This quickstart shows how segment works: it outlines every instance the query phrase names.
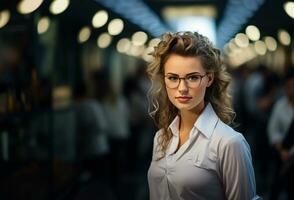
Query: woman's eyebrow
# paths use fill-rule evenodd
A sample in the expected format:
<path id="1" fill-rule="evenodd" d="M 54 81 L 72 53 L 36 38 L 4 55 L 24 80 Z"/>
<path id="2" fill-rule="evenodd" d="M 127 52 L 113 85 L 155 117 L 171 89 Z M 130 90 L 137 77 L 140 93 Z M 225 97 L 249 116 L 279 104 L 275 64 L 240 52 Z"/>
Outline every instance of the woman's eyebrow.
<path id="1" fill-rule="evenodd" d="M 185 75 L 186 76 L 197 74 L 202 74 L 199 72 L 192 72 Z M 171 75 L 180 76 L 178 74 L 170 72 L 166 73 L 169 75 Z"/>
<path id="2" fill-rule="evenodd" d="M 202 74 L 199 72 L 193 72 L 186 74 L 186 76 L 197 74 Z"/>

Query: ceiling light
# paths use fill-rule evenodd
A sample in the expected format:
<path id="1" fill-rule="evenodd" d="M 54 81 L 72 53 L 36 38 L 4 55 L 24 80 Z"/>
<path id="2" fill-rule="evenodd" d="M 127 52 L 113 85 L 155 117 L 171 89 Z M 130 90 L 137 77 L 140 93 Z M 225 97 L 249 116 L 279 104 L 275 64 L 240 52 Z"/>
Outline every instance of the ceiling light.
<path id="1" fill-rule="evenodd" d="M 42 34 L 46 32 L 49 28 L 50 24 L 50 20 L 49 17 L 42 17 L 38 22 L 37 28 L 37 32 L 40 34 Z"/>
<path id="2" fill-rule="evenodd" d="M 8 22 L 10 18 L 10 11 L 8 10 L 4 10 L 0 12 L 0 28 L 4 27 Z"/>
<path id="3" fill-rule="evenodd" d="M 133 56 L 136 56 L 137 57 L 142 55 L 145 49 L 144 46 L 140 45 L 131 45 L 131 47 L 128 53 Z"/>
<path id="4" fill-rule="evenodd" d="M 234 40 L 237 45 L 242 48 L 247 47 L 249 44 L 249 40 L 246 34 L 242 33 L 238 33 L 235 38 Z"/>
<path id="5" fill-rule="evenodd" d="M 85 42 L 90 38 L 91 32 L 90 28 L 87 26 L 83 27 L 79 32 L 78 37 L 78 41 L 79 43 L 83 43 Z"/>
<path id="6" fill-rule="evenodd" d="M 110 44 L 112 40 L 112 37 L 107 33 L 103 33 L 98 37 L 97 42 L 98 47 L 103 48 L 107 48 Z"/>
<path id="7" fill-rule="evenodd" d="M 216 39 L 216 27 L 215 25 L 216 9 L 214 6 L 202 5 L 194 6 L 188 5 L 190 6 L 168 6 L 162 10 L 162 15 L 166 22 L 176 31 L 187 31 L 194 32 L 196 31 L 201 34 L 207 36 L 215 45 Z"/>
<path id="8" fill-rule="evenodd" d="M 294 19 L 294 2 L 287 2 L 285 3 L 284 4 L 284 9 L 287 14 L 292 18 Z"/>
<path id="9" fill-rule="evenodd" d="M 92 24 L 94 28 L 99 28 L 103 26 L 107 23 L 108 17 L 108 13 L 104 10 L 100 10 L 102 11 L 98 11 L 94 16 L 92 20 Z"/>
<path id="10" fill-rule="evenodd" d="M 219 23 L 217 33 L 217 43 L 218 47 L 222 48 L 243 26 L 245 24 L 251 19 L 265 1 L 266 0 L 250 0 L 249 2 L 245 0 L 227 0 L 224 11 L 223 16 L 220 22 Z"/>
<path id="11" fill-rule="evenodd" d="M 108 26 L 108 31 L 110 35 L 117 35 L 121 33 L 124 27 L 124 24 L 122 20 L 120 19 L 114 19 L 111 21 L 110 22 Z"/>
<path id="12" fill-rule="evenodd" d="M 43 0 L 24 0 L 20 1 L 17 7 L 17 10 L 20 12 L 18 13 L 24 14 L 28 14 L 33 12 L 34 11 L 42 4 Z"/>
<path id="13" fill-rule="evenodd" d="M 129 50 L 131 46 L 131 42 L 130 40 L 126 38 L 123 38 L 119 40 L 116 47 L 117 47 L 117 51 L 121 53 L 125 53 Z"/>
<path id="14" fill-rule="evenodd" d="M 260 41 L 256 41 L 254 44 L 254 48 L 257 54 L 261 55 L 265 55 L 267 50 L 266 46 L 264 42 L 259 40 Z"/>
<path id="15" fill-rule="evenodd" d="M 259 29 L 255 26 L 254 25 L 250 25 L 248 26 L 247 26 L 245 31 L 246 33 L 246 34 L 250 40 L 255 41 L 256 41 L 260 39 L 260 33 Z"/>
<path id="16" fill-rule="evenodd" d="M 50 6 L 50 8 L 49 8 L 51 13 L 56 15 L 61 13 L 65 11 L 68 7 L 70 2 L 68 1 L 70 0 L 56 0 L 52 2 Z"/>
<path id="17" fill-rule="evenodd" d="M 285 30 L 282 29 L 278 31 L 278 38 L 281 44 L 286 45 L 284 46 L 289 46 L 291 42 L 291 37 L 289 33 Z"/>
<path id="18" fill-rule="evenodd" d="M 267 36 L 264 40 L 268 50 L 271 51 L 275 51 L 277 48 L 277 43 L 275 39 L 273 37 Z"/>
<path id="19" fill-rule="evenodd" d="M 239 48 L 238 47 L 235 42 L 234 39 L 231 39 L 229 43 L 228 44 L 229 48 L 231 52 L 235 51 Z"/>
<path id="20" fill-rule="evenodd" d="M 141 0 L 95 0 L 104 6 L 108 8 L 127 19 L 134 24 L 149 32 L 153 37 L 157 37 L 164 33 L 164 32 L 171 31 L 169 27 L 167 27 L 165 23 L 163 23 L 159 16 L 143 1 Z"/>
<path id="21" fill-rule="evenodd" d="M 132 42 L 133 44 L 138 46 L 140 45 L 144 45 L 148 38 L 147 34 L 141 31 L 139 31 L 135 33 L 132 35 Z"/>

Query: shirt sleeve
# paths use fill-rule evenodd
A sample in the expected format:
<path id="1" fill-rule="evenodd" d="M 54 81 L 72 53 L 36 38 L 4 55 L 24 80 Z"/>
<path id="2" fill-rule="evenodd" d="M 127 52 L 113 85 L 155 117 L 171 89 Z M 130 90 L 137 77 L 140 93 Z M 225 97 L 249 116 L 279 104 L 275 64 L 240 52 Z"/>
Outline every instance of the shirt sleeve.
<path id="1" fill-rule="evenodd" d="M 220 160 L 220 170 L 224 187 L 225 194 L 228 200 L 246 200 L 261 199 L 256 194 L 256 188 L 255 179 L 251 156 L 250 152 L 250 148 L 248 144 L 245 139 L 241 135 L 237 135 L 232 138 L 224 145 L 222 153 Z"/>

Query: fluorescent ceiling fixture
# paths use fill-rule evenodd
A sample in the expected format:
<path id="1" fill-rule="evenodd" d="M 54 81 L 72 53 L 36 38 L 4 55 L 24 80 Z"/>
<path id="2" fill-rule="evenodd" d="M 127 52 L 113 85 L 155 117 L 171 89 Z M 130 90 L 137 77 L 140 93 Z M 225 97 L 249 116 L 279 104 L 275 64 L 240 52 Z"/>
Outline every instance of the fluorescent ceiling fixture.
<path id="1" fill-rule="evenodd" d="M 258 9 L 264 2 L 264 0 L 228 0 L 225 9 L 223 17 L 218 27 L 217 34 L 217 44 L 219 47 L 223 47 L 243 26 L 243 25 L 247 23 L 249 19 L 253 16 Z"/>
<path id="2" fill-rule="evenodd" d="M 258 40 L 260 41 L 256 41 L 254 44 L 254 48 L 257 54 L 261 55 L 265 55 L 267 50 L 266 44 L 262 41 Z"/>
<path id="3" fill-rule="evenodd" d="M 215 23 L 216 10 L 215 7 L 207 5 L 207 6 L 203 5 L 205 6 L 183 6 L 179 7 L 171 6 L 164 8 L 162 13 L 164 18 L 172 28 L 176 31 L 189 31 L 193 32 L 196 31 L 206 36 L 214 43 L 215 43 L 216 38 L 215 34 L 216 30 Z"/>
<path id="4" fill-rule="evenodd" d="M 237 45 L 242 48 L 247 47 L 249 44 L 249 40 L 246 34 L 242 33 L 238 33 L 235 37 L 235 38 L 234 40 Z"/>
<path id="5" fill-rule="evenodd" d="M 104 10 L 100 10 L 102 11 L 98 11 L 94 16 L 92 19 L 92 24 L 94 28 L 99 28 L 103 26 L 107 23 L 108 17 L 108 13 Z"/>
<path id="6" fill-rule="evenodd" d="M 124 25 L 123 21 L 120 19 L 113 19 L 108 25 L 108 31 L 110 35 L 117 35 L 121 33 L 123 31 Z"/>
<path id="7" fill-rule="evenodd" d="M 43 34 L 44 33 L 48 30 L 50 25 L 50 21 L 49 17 L 42 17 L 38 22 L 37 27 L 37 31 L 39 34 Z"/>
<path id="8" fill-rule="evenodd" d="M 109 46 L 112 40 L 112 37 L 107 33 L 103 33 L 98 37 L 97 42 L 98 47 L 103 48 L 105 48 Z"/>
<path id="9" fill-rule="evenodd" d="M 264 38 L 264 40 L 268 50 L 271 51 L 275 51 L 277 48 L 277 43 L 275 39 L 275 38 L 268 36 Z"/>
<path id="10" fill-rule="evenodd" d="M 90 27 L 86 26 L 82 28 L 79 32 L 78 37 L 78 41 L 79 43 L 83 43 L 87 41 L 90 37 L 91 33 Z"/>
<path id="11" fill-rule="evenodd" d="M 215 44 L 216 40 L 216 32 L 215 21 L 212 17 L 198 16 L 187 16 L 183 17 L 180 17 L 170 18 L 169 21 L 170 26 L 174 28 L 177 31 L 189 31 L 194 32 L 196 31 L 201 34 L 207 37 Z"/>
<path id="12" fill-rule="evenodd" d="M 10 11 L 8 10 L 4 10 L 0 12 L 0 28 L 4 27 L 8 22 L 10 19 Z"/>
<path id="13" fill-rule="evenodd" d="M 182 7 L 176 6 L 168 6 L 164 8 L 162 12 L 163 16 L 167 19 L 170 18 L 188 16 L 195 16 L 197 13 L 197 16 L 208 16 L 213 17 L 215 18 L 217 14 L 216 15 L 216 10 L 214 6 L 205 5 L 203 6 L 180 6 Z"/>
<path id="14" fill-rule="evenodd" d="M 294 19 L 294 2 L 287 2 L 285 3 L 284 4 L 284 9 L 287 14 L 292 18 Z"/>
<path id="15" fill-rule="evenodd" d="M 132 35 L 132 43 L 135 45 L 139 45 L 137 46 L 141 45 L 144 45 L 146 42 L 148 38 L 147 34 L 145 32 L 139 31 L 135 33 Z"/>
<path id="16" fill-rule="evenodd" d="M 56 15 L 61 13 L 65 11 L 68 7 L 70 2 L 69 0 L 56 0 L 52 2 L 50 6 L 50 8 L 49 8 L 51 13 Z"/>
<path id="17" fill-rule="evenodd" d="M 254 25 L 250 25 L 248 26 L 247 26 L 245 31 L 249 39 L 253 41 L 256 41 L 260 39 L 260 33 L 259 29 L 255 26 Z"/>
<path id="18" fill-rule="evenodd" d="M 19 3 L 17 7 L 17 10 L 22 14 L 28 14 L 36 10 L 43 2 L 43 0 L 23 0 L 20 2 Z"/>
<path id="19" fill-rule="evenodd" d="M 121 53 L 125 53 L 129 50 L 131 46 L 131 42 L 130 40 L 126 38 L 123 38 L 119 40 L 116 47 L 117 47 L 117 51 Z"/>
<path id="20" fill-rule="evenodd" d="M 278 31 L 278 38 L 281 44 L 286 45 L 284 46 L 289 46 L 291 42 L 291 37 L 289 33 L 285 30 L 282 29 Z"/>
<path id="21" fill-rule="evenodd" d="M 97 2 L 110 9 L 114 12 L 121 15 L 122 16 L 126 19 L 140 27 L 144 30 L 148 32 L 153 36 L 156 37 L 161 35 L 165 32 L 170 31 L 170 30 L 152 10 L 141 0 L 94 0 Z"/>

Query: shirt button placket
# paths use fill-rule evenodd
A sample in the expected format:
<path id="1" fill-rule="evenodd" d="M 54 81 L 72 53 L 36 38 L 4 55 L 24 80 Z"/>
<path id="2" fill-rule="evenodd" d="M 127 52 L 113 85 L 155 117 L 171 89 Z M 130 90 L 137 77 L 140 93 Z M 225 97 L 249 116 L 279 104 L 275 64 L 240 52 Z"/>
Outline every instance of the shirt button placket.
<path id="1" fill-rule="evenodd" d="M 170 175 L 171 173 L 172 167 L 173 169 L 173 159 L 172 155 L 168 155 L 167 158 L 166 172 L 165 170 L 166 175 Z"/>

